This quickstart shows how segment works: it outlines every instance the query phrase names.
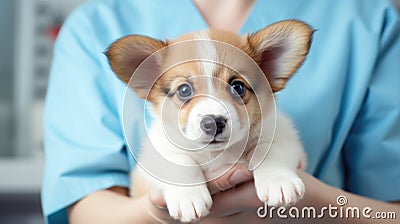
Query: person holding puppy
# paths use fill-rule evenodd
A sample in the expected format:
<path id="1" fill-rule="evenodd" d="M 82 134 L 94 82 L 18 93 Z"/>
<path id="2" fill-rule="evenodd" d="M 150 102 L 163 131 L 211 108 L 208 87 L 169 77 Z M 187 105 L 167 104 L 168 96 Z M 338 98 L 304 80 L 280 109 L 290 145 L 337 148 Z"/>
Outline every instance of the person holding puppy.
<path id="1" fill-rule="evenodd" d="M 307 60 L 285 90 L 278 94 L 278 106 L 292 118 L 298 131 L 308 157 L 307 170 L 298 172 L 306 188 L 305 196 L 295 207 L 314 206 L 317 210 L 330 204 L 335 204 L 339 196 L 345 196 L 348 203 L 342 206 L 370 207 L 375 211 L 393 211 L 400 216 L 400 151 L 400 102 L 396 97 L 400 95 L 400 90 L 397 85 L 400 81 L 400 27 L 399 16 L 390 1 L 372 1 L 366 2 L 359 0 L 338 2 L 324 1 L 260 1 L 255 2 L 244 25 L 239 32 L 243 34 L 254 31 L 274 22 L 286 19 L 300 19 L 313 26 L 317 31 Z M 172 38 L 191 31 L 206 29 L 207 25 L 193 2 L 189 1 L 143 3 L 133 0 L 121 2 L 114 0 L 98 0 L 83 5 L 68 18 L 63 27 L 55 47 L 54 58 L 46 101 L 45 126 L 46 167 L 42 198 L 47 223 L 175 223 L 169 215 L 160 192 L 152 192 L 140 198 L 128 197 L 129 173 L 136 165 L 125 142 L 122 119 L 122 105 L 126 87 L 112 72 L 105 56 L 101 54 L 115 40 L 125 35 L 135 33 L 151 36 L 159 39 Z M 199 223 L 245 223 L 293 222 L 291 218 L 260 218 L 257 212 L 262 204 L 256 195 L 252 176 L 247 167 L 237 165 L 224 175 L 208 183 L 208 188 L 213 197 L 213 205 L 209 215 Z M 359 219 L 333 219 L 335 223 L 375 221 L 367 216 Z M 139 147 L 143 134 L 138 127 L 136 143 Z M 137 110 L 142 110 L 142 102 L 138 99 Z M 321 219 L 324 223 L 332 218 L 326 216 Z"/>

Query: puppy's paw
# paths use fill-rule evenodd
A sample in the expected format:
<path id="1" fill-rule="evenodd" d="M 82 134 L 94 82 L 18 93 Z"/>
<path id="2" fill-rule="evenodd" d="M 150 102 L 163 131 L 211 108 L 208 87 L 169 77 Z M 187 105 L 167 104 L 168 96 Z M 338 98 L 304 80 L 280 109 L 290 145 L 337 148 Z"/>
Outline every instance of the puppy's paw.
<path id="1" fill-rule="evenodd" d="M 212 204 L 212 199 L 206 185 L 198 185 L 200 186 L 184 187 L 171 187 L 165 190 L 164 193 L 165 200 L 169 211 L 170 216 L 176 219 L 186 223 L 197 221 L 199 219 L 208 215 L 210 209 Z"/>
<path id="2" fill-rule="evenodd" d="M 270 206 L 276 206 L 274 207 L 283 206 L 288 206 L 296 204 L 304 195 L 305 191 L 305 187 L 301 179 L 294 172 L 286 171 L 276 171 L 274 172 L 270 172 L 261 176 L 255 176 L 255 185 L 258 197 L 262 201 L 266 203 Z"/>

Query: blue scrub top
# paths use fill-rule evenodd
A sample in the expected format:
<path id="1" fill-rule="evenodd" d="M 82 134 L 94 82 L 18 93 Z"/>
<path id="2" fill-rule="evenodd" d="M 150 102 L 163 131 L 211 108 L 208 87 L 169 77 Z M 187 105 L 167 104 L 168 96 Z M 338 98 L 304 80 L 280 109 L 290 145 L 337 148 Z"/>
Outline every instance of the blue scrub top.
<path id="1" fill-rule="evenodd" d="M 400 200 L 400 27 L 399 16 L 389 0 L 336 0 L 291 0 L 267 1 L 258 0 L 242 30 L 242 34 L 255 31 L 277 21 L 287 19 L 300 19 L 312 25 L 317 31 L 308 57 L 305 63 L 283 91 L 278 94 L 278 106 L 292 118 L 299 132 L 308 156 L 308 171 L 326 183 L 361 195 L 386 201 Z M 206 25 L 201 16 L 190 0 L 163 1 L 117 0 L 97 0 L 85 4 L 73 12 L 66 21 L 56 42 L 45 108 L 45 136 L 46 166 L 42 194 L 43 209 L 47 223 L 67 223 L 66 207 L 92 192 L 114 186 L 129 186 L 129 171 L 135 164 L 127 148 L 122 126 L 122 105 L 126 86 L 113 74 L 103 53 L 114 40 L 128 34 L 142 34 L 161 39 L 176 37 L 187 32 L 206 29 Z M 133 127 L 141 123 L 136 119 L 142 119 L 142 101 L 137 98 L 136 107 L 131 110 L 139 115 L 131 121 Z M 142 128 L 138 127 L 134 144 L 139 150 Z"/>

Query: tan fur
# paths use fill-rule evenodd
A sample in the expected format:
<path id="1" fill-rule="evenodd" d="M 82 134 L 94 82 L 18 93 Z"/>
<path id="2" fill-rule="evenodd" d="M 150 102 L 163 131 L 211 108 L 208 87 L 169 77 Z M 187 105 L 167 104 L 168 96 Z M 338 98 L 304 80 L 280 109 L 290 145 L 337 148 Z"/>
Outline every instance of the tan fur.
<path id="1" fill-rule="evenodd" d="M 112 44 L 105 54 L 109 59 L 110 64 L 114 72 L 118 75 L 121 80 L 127 83 L 131 77 L 136 68 L 149 56 L 156 51 L 161 49 L 167 45 L 164 42 L 150 38 L 145 36 L 137 35 L 129 35 L 118 40 Z M 131 52 L 135 52 L 134 56 Z"/>
<path id="2" fill-rule="evenodd" d="M 286 83 L 297 70 L 300 67 L 309 51 L 311 45 L 312 37 L 314 30 L 308 25 L 303 22 L 296 20 L 287 20 L 289 21 L 284 21 L 273 24 L 253 34 L 248 35 L 247 39 L 251 49 L 253 50 L 252 56 L 256 62 L 257 61 L 267 77 L 274 93 L 283 89 Z M 298 30 L 293 38 L 300 42 L 300 48 L 296 49 L 295 55 L 290 58 L 296 61 L 291 61 L 292 65 L 285 73 L 278 74 L 272 69 L 276 60 L 272 55 L 268 55 L 269 51 L 276 48 L 282 48 L 280 40 L 287 37 L 294 28 Z"/>

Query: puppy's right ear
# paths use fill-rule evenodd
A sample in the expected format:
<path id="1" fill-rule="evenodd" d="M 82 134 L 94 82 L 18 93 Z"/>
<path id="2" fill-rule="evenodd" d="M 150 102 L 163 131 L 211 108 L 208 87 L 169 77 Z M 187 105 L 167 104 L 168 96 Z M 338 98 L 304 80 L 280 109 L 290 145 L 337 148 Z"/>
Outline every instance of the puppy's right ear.
<path id="1" fill-rule="evenodd" d="M 253 57 L 263 71 L 271 86 L 273 92 L 277 92 L 283 89 L 288 81 L 298 69 L 305 59 L 309 51 L 314 31 L 308 24 L 298 20 L 287 20 L 272 24 L 257 32 L 250 35 L 246 36 L 248 43 L 254 51 Z"/>
<path id="2" fill-rule="evenodd" d="M 139 35 L 129 35 L 115 41 L 105 52 L 112 69 L 121 80 L 129 84 L 140 98 L 145 99 L 154 83 L 160 74 L 160 68 L 163 58 L 161 54 L 153 54 L 167 45 L 165 42 L 145 36 Z M 140 64 L 141 66 L 141 71 L 136 78 L 135 76 L 133 81 L 129 82 L 129 81 Z M 145 60 L 147 61 L 141 65 Z"/>

